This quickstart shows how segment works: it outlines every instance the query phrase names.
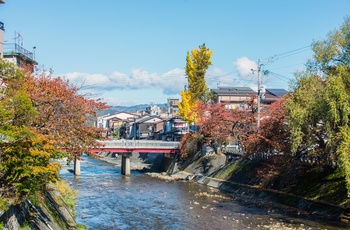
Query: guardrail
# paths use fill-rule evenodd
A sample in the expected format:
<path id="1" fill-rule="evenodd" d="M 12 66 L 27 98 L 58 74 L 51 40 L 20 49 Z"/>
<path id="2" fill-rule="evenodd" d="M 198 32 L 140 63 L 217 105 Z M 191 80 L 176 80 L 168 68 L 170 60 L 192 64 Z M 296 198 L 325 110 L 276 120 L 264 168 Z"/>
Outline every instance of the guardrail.
<path id="1" fill-rule="evenodd" d="M 21 54 L 30 59 L 34 60 L 34 53 L 29 51 L 21 46 L 15 43 L 5 43 L 4 46 L 4 52 L 10 53 L 12 52 Z"/>
<path id="2" fill-rule="evenodd" d="M 132 148 L 136 149 L 140 148 L 144 148 L 165 149 L 175 149 L 179 148 L 179 142 L 156 141 L 147 140 L 111 140 L 107 141 L 99 141 L 100 143 L 104 145 L 105 146 L 100 149 L 107 148 Z"/>

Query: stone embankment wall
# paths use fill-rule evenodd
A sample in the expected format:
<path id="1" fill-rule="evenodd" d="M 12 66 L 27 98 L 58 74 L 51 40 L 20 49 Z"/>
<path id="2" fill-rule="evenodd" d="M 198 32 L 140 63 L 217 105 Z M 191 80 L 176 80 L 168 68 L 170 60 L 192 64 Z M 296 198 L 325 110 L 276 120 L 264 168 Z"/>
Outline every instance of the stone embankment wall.
<path id="1" fill-rule="evenodd" d="M 291 194 L 272 189 L 265 189 L 258 186 L 250 185 L 240 181 L 230 180 L 224 180 L 214 177 L 222 171 L 226 170 L 227 166 L 235 161 L 240 161 L 239 158 L 231 159 L 229 163 L 225 154 L 205 154 L 199 153 L 185 160 L 180 160 L 174 157 L 171 164 L 168 159 L 164 168 L 164 163 L 163 154 L 156 154 L 133 154 L 131 161 L 131 168 L 136 169 L 154 172 L 164 172 L 162 173 L 147 173 L 151 176 L 170 181 L 175 180 L 187 180 L 192 181 L 212 187 L 217 188 L 232 195 L 235 200 L 245 204 L 261 206 L 261 207 L 279 209 L 286 212 L 303 215 L 310 215 L 323 218 L 336 220 L 343 219 L 345 222 L 350 219 L 350 211 L 340 206 L 309 199 Z M 121 161 L 119 156 L 108 153 L 100 153 L 101 159 L 119 166 Z M 250 178 L 253 180 L 257 178 Z"/>
<path id="2" fill-rule="evenodd" d="M 33 205 L 31 201 L 27 200 L 18 205 L 12 206 L 7 211 L 2 213 L 0 220 L 4 225 L 4 229 L 20 229 L 21 226 L 28 226 L 32 229 L 45 230 L 72 230 L 77 229 L 77 225 L 62 197 L 60 193 L 56 190 L 54 186 L 48 184 L 47 191 L 45 195 L 45 204 Z"/>
<path id="3" fill-rule="evenodd" d="M 243 203 L 246 204 L 261 206 L 265 208 L 272 208 L 279 209 L 283 211 L 301 215 L 309 215 L 322 218 L 334 220 L 341 220 L 346 223 L 350 218 L 350 210 L 344 208 L 338 205 L 323 202 L 302 197 L 272 189 L 265 189 L 258 186 L 250 185 L 232 180 L 223 180 L 214 177 L 220 173 L 220 171 L 224 171 L 226 166 L 233 162 L 227 162 L 225 155 L 204 155 L 198 154 L 183 162 L 181 162 L 179 167 L 181 170 L 173 173 L 171 177 L 178 179 L 183 179 L 192 181 L 212 187 L 220 189 L 222 191 L 232 194 L 234 199 Z"/>

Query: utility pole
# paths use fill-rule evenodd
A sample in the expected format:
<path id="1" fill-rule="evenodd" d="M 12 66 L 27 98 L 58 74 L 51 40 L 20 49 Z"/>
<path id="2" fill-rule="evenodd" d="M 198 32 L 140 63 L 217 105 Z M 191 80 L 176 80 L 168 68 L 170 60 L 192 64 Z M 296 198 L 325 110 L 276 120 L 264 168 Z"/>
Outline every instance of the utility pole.
<path id="1" fill-rule="evenodd" d="M 254 75 L 254 71 L 257 71 L 258 79 L 258 87 L 257 104 L 257 127 L 259 130 L 260 122 L 260 113 L 261 107 L 260 109 L 261 105 L 260 106 L 261 98 L 261 78 L 260 74 L 261 70 L 261 66 L 263 65 L 260 60 L 261 59 L 258 59 L 258 63 L 257 70 L 251 69 L 251 70 Z"/>
<path id="2" fill-rule="evenodd" d="M 260 108 L 261 92 L 261 81 L 260 77 L 261 65 L 263 64 L 260 64 L 260 59 L 258 59 L 258 74 L 257 72 L 258 76 L 258 97 L 257 102 L 258 106 L 257 117 L 257 127 L 259 130 L 260 122 Z"/>

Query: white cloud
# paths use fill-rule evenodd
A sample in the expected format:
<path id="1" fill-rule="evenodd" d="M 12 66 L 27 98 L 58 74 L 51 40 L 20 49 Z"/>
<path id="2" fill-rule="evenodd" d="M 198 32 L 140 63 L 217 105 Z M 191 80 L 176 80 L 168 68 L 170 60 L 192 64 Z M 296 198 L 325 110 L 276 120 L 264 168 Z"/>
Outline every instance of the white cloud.
<path id="1" fill-rule="evenodd" d="M 257 64 L 253 61 L 249 60 L 247 57 L 243 57 L 238 59 L 233 63 L 233 64 L 237 70 L 238 74 L 240 77 L 248 79 L 252 77 L 253 72 L 256 72 L 257 70 Z"/>
<path id="2" fill-rule="evenodd" d="M 104 92 L 112 90 L 129 90 L 152 89 L 162 89 L 164 94 L 169 95 L 175 94 L 180 92 L 186 82 L 185 73 L 183 70 L 177 68 L 169 71 L 161 75 L 156 73 L 150 73 L 145 70 L 139 68 L 137 69 L 133 69 L 129 75 L 115 71 L 107 74 L 96 74 L 73 72 L 62 75 L 72 83 L 83 90 L 87 90 L 95 92 Z"/>

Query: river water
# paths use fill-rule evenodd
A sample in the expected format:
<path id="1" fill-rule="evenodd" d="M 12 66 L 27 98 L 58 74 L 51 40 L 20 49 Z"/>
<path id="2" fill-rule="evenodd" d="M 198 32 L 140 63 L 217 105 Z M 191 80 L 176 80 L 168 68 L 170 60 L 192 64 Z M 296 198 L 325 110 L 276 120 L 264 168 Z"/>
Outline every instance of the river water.
<path id="1" fill-rule="evenodd" d="M 78 190 L 78 194 L 76 210 L 76 222 L 85 225 L 90 229 L 156 229 L 173 230 L 228 229 L 347 229 L 345 225 L 335 222 L 324 222 L 286 215 L 275 210 L 267 210 L 254 207 L 240 205 L 216 189 L 190 182 L 168 182 L 157 179 L 136 171 L 132 171 L 130 176 L 123 176 L 120 169 L 109 163 L 86 156 L 81 163 L 81 176 L 75 176 L 66 169 L 61 169 L 60 177 L 70 183 L 72 187 Z"/>

